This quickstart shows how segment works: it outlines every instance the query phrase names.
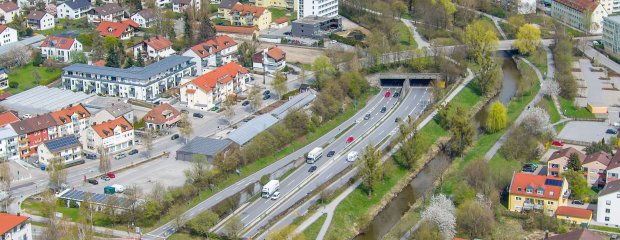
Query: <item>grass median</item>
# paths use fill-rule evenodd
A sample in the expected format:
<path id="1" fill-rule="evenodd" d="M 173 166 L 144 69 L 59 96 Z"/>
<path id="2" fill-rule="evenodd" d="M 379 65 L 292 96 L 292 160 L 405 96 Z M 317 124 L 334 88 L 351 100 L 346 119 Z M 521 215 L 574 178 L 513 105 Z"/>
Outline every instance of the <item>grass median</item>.
<path id="1" fill-rule="evenodd" d="M 574 118 L 593 118 L 596 116 L 589 111 L 584 107 L 578 107 L 574 105 L 574 102 L 568 99 L 561 97 L 560 96 L 559 100 L 561 108 L 564 113 L 567 117 Z"/>

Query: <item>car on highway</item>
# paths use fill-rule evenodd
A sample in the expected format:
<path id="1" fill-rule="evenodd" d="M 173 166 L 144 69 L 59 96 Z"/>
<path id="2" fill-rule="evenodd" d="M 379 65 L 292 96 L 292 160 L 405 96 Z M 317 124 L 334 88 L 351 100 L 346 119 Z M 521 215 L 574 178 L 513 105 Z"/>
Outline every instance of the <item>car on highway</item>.
<path id="1" fill-rule="evenodd" d="M 387 98 L 391 96 L 391 92 L 389 91 L 388 90 L 385 94 L 386 99 Z"/>
<path id="2" fill-rule="evenodd" d="M 345 159 L 349 162 L 353 162 L 358 159 L 359 153 L 356 151 L 352 151 L 347 155 L 347 159 Z"/>
<path id="3" fill-rule="evenodd" d="M 369 120 L 371 118 L 371 114 L 369 113 L 368 113 L 364 116 L 364 120 Z"/>
<path id="4" fill-rule="evenodd" d="M 333 151 L 329 151 L 327 154 L 327 157 L 331 157 L 335 155 L 335 151 L 331 150 Z"/>
<path id="5" fill-rule="evenodd" d="M 279 190 L 278 192 L 277 190 L 276 193 L 275 191 L 271 197 L 271 200 L 277 200 L 279 198 L 280 194 Z"/>
<path id="6" fill-rule="evenodd" d="M 385 106 L 383 106 L 380 111 L 381 113 L 385 113 L 387 111 L 387 107 Z"/>
<path id="7" fill-rule="evenodd" d="M 309 172 L 314 172 L 317 168 L 317 166 L 311 166 L 308 171 Z"/>
<path id="8" fill-rule="evenodd" d="M 608 134 L 617 134 L 618 132 L 616 130 L 612 129 L 607 129 L 606 132 Z"/>
<path id="9" fill-rule="evenodd" d="M 107 176 L 113 179 L 114 177 L 115 179 L 115 174 L 111 172 L 107 172 L 109 173 L 106 173 L 106 177 Z"/>
<path id="10" fill-rule="evenodd" d="M 266 95 L 270 95 L 270 90 L 266 90 L 261 94 Z"/>
<path id="11" fill-rule="evenodd" d="M 100 178 L 102 180 L 107 181 L 111 180 L 109 179 L 111 178 L 106 175 L 102 175 Z"/>
<path id="12" fill-rule="evenodd" d="M 400 92 L 394 92 L 393 97 L 396 98 L 400 96 Z"/>
<path id="13" fill-rule="evenodd" d="M 270 99 L 271 96 L 268 94 L 267 95 L 263 95 L 263 98 L 261 99 L 265 100 Z"/>
<path id="14" fill-rule="evenodd" d="M 171 140 L 174 140 L 179 138 L 179 134 L 175 134 L 171 136 Z"/>
<path id="15" fill-rule="evenodd" d="M 193 117 L 198 118 L 202 118 L 205 116 L 201 113 L 193 113 Z"/>
<path id="16" fill-rule="evenodd" d="M 136 149 L 132 149 L 131 152 L 130 150 L 128 154 L 131 155 L 137 154 L 139 151 Z"/>
<path id="17" fill-rule="evenodd" d="M 98 181 L 94 179 L 89 179 L 86 181 L 90 184 L 94 185 L 98 185 Z"/>
<path id="18" fill-rule="evenodd" d="M 354 137 L 352 136 L 351 136 L 347 138 L 347 143 L 350 143 L 354 141 Z"/>
<path id="19" fill-rule="evenodd" d="M 126 154 L 122 153 L 121 153 L 115 156 L 116 161 L 117 160 L 119 160 L 126 157 Z"/>
<path id="20" fill-rule="evenodd" d="M 247 100 L 243 102 L 242 105 L 242 106 L 246 106 L 250 104 L 251 103 Z"/>
<path id="21" fill-rule="evenodd" d="M 252 120 L 253 118 L 254 120 L 254 116 L 249 116 L 245 118 L 241 121 L 246 122 L 248 122 Z"/>

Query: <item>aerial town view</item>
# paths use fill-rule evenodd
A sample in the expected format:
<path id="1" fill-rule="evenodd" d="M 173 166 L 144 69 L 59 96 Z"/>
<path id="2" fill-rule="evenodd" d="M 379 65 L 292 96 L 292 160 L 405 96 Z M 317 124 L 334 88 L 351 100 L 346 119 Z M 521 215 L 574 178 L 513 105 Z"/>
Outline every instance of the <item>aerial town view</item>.
<path id="1" fill-rule="evenodd" d="M 0 240 L 86 240 L 103 239 L 188 240 L 208 239 L 297 240 L 439 240 L 468 239 L 587 240 L 620 239 L 620 0 L 4 0 L 0 4 Z"/>

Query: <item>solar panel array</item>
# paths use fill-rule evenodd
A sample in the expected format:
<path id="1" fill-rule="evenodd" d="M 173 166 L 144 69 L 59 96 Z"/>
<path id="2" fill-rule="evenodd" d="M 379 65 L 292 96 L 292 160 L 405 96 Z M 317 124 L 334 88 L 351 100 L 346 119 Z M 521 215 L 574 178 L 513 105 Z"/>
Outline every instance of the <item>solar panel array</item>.
<path id="1" fill-rule="evenodd" d="M 59 138 L 58 138 L 44 143 L 47 148 L 51 151 L 55 151 L 62 150 L 69 147 L 80 145 L 80 143 L 76 137 L 72 135 L 71 135 L 63 137 Z"/>
<path id="2" fill-rule="evenodd" d="M 557 186 L 562 187 L 563 183 L 563 181 L 562 180 L 550 179 L 546 179 L 545 181 L 545 185 Z"/>
<path id="3" fill-rule="evenodd" d="M 69 190 L 61 195 L 59 198 L 66 200 L 72 200 L 82 202 L 87 192 L 82 191 L 78 190 Z M 94 193 L 90 193 L 91 197 L 93 203 L 100 205 L 107 205 L 107 199 L 113 195 Z M 129 209 L 133 205 L 134 201 L 123 197 L 116 197 L 116 203 L 114 207 L 125 209 Z"/>

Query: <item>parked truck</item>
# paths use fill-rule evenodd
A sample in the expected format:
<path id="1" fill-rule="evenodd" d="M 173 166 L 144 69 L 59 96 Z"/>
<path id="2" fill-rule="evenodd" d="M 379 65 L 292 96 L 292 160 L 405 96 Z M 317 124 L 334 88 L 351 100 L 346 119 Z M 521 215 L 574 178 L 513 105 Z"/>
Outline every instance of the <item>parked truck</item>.
<path id="1" fill-rule="evenodd" d="M 105 186 L 104 189 L 104 193 L 107 194 L 111 194 L 120 193 L 124 192 L 124 187 L 123 185 L 116 184 L 109 186 Z"/>
<path id="2" fill-rule="evenodd" d="M 307 154 L 306 162 L 310 164 L 313 164 L 322 157 L 323 153 L 323 148 L 319 147 L 317 147 L 313 149 Z"/>
<path id="3" fill-rule="evenodd" d="M 279 187 L 279 180 L 270 180 L 268 183 L 263 186 L 261 197 L 264 198 L 268 198 L 277 191 L 278 191 Z"/>

